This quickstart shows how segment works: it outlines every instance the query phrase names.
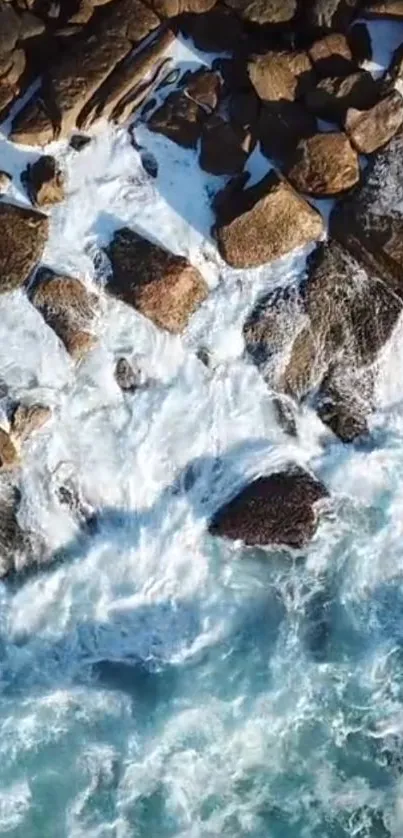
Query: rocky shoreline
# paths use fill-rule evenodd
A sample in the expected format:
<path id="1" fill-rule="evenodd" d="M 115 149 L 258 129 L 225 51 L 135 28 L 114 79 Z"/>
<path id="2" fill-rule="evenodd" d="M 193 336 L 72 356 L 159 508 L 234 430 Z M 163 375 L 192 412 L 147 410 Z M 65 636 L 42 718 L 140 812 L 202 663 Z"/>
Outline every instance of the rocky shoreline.
<path id="1" fill-rule="evenodd" d="M 255 364 L 279 403 L 312 404 L 322 422 L 345 444 L 367 436 L 369 417 L 376 407 L 375 388 L 379 359 L 401 316 L 403 290 L 403 43 L 382 75 L 375 79 L 364 65 L 371 57 L 371 39 L 364 20 L 403 20 L 403 2 L 359 2 L 355 0 L 224 0 L 128 0 L 52 2 L 45 0 L 0 3 L 0 116 L 11 120 L 10 138 L 16 145 L 31 146 L 39 152 L 20 177 L 30 208 L 9 202 L 10 173 L 0 172 L 0 294 L 22 289 L 76 365 L 80 364 L 97 343 L 97 317 L 103 295 L 112 295 L 170 334 L 182 334 L 194 314 L 210 292 L 201 272 L 186 258 L 170 252 L 126 226 L 117 228 L 104 252 L 111 269 L 104 288 L 89 288 L 84 278 L 55 272 L 42 262 L 52 207 L 63 202 L 67 185 L 56 155 L 39 150 L 55 140 L 68 142 L 77 152 L 91 144 L 93 126 L 102 131 L 102 119 L 128 126 L 134 117 L 178 145 L 195 150 L 202 170 L 224 180 L 212 199 L 215 221 L 212 231 L 222 263 L 239 270 L 261 267 L 307 245 L 312 249 L 305 272 L 291 288 L 269 290 L 246 317 L 243 332 L 247 357 Z M 329 496 L 326 487 L 293 462 L 287 470 L 260 477 L 218 511 L 210 524 L 210 532 L 252 545 L 281 545 L 300 548 L 313 537 L 318 519 L 316 503 Z M 0 575 L 5 575 L 46 555 L 34 534 L 19 526 L 19 465 L 29 439 L 53 419 L 49 404 L 15 402 L 4 393 L 0 435 Z M 168 50 L 178 36 L 192 39 L 198 49 L 216 53 L 212 67 L 173 73 Z M 118 360 L 114 376 L 123 393 L 135 394 L 142 375 L 123 357 Z M 268 173 L 250 186 L 246 164 L 257 146 L 267 158 Z M 335 199 L 328 228 L 316 201 Z M 157 175 L 150 160 L 149 177 Z"/>

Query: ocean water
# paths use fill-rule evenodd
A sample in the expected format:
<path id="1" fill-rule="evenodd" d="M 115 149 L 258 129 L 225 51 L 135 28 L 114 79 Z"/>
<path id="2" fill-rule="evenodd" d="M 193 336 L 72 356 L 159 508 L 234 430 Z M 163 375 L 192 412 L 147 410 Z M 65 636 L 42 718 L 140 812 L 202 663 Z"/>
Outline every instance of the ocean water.
<path id="1" fill-rule="evenodd" d="M 403 329 L 400 323 L 379 362 L 378 409 L 373 418 L 369 443 L 346 446 L 335 440 L 306 405 L 297 416 L 297 437 L 289 437 L 277 423 L 268 390 L 243 350 L 242 325 L 257 298 L 273 286 L 292 283 L 302 272 L 307 252 L 297 252 L 271 266 L 248 272 L 231 271 L 220 261 L 209 232 L 212 221 L 211 198 L 223 181 L 200 172 L 195 155 L 135 124 L 136 140 L 158 164 L 158 178 L 149 178 L 126 130 L 101 125 L 90 147 L 77 154 L 60 144 L 51 147 L 68 171 L 68 196 L 52 213 L 50 237 L 44 259 L 52 268 L 79 276 L 100 294 L 99 346 L 75 369 L 58 341 L 21 292 L 0 296 L 0 370 L 13 395 L 45 400 L 55 408 L 52 421 L 24 450 L 21 522 L 40 534 L 60 560 L 41 571 L 0 584 L 0 834 L 16 838 L 394 838 L 403 836 Z M 311 545 L 302 553 L 248 550 L 210 538 L 205 527 L 212 512 L 249 479 L 290 461 L 309 467 L 328 484 L 332 500 Z M 101 291 L 109 267 L 102 251 L 114 229 L 126 223 L 192 260 L 206 276 L 211 292 L 182 338 L 169 336 Z M 67 476 L 97 514 L 97 530 L 83 535 L 70 512 L 57 503 L 56 488 Z M 121 353 L 139 363 L 151 385 L 130 396 L 121 394 L 113 378 L 114 363 Z M 10 199 L 24 201 L 17 175 L 37 151 L 13 147 L 3 136 L 0 147 L 1 162 L 16 175 Z M 375 71 L 402 36 L 402 28 L 380 26 Z M 189 68 L 208 59 L 180 43 L 173 52 L 173 62 Z M 255 180 L 268 169 L 269 162 L 255 152 L 249 166 Z M 207 370 L 195 354 L 200 345 L 211 351 L 213 366 Z"/>

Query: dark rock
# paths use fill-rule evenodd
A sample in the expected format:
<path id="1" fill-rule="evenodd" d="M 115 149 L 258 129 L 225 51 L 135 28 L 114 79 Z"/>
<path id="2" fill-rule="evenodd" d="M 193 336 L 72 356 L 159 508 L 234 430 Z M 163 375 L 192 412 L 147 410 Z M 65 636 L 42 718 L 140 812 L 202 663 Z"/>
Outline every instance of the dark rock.
<path id="1" fill-rule="evenodd" d="M 316 116 L 331 122 L 342 122 L 349 108 L 366 109 L 374 106 L 378 100 L 380 95 L 379 86 L 370 73 L 365 71 L 358 71 L 345 77 L 331 77 L 321 80 L 316 87 L 308 92 L 305 98 L 306 105 Z"/>
<path id="2" fill-rule="evenodd" d="M 157 160 L 154 155 L 150 152 L 143 152 L 141 155 L 141 162 L 144 169 L 147 174 L 154 179 L 158 176 L 158 164 Z"/>
<path id="3" fill-rule="evenodd" d="M 112 275 L 106 288 L 111 294 L 137 309 L 142 315 L 149 318 L 158 326 L 174 333 L 181 332 L 187 324 L 190 317 L 208 294 L 207 286 L 199 271 L 190 264 L 187 259 L 170 253 L 142 237 L 128 228 L 122 228 L 116 232 L 107 252 L 112 265 Z"/>
<path id="4" fill-rule="evenodd" d="M 270 51 L 262 55 L 254 55 L 248 63 L 248 69 L 250 80 L 257 94 L 262 101 L 273 103 L 282 103 L 286 101 L 292 102 L 313 86 L 312 64 L 307 53 L 303 51 L 296 52 Z"/>
<path id="5" fill-rule="evenodd" d="M 162 17 L 175 17 L 183 13 L 202 14 L 212 9 L 217 1 L 218 0 L 149 0 L 149 3 L 156 13 Z"/>
<path id="6" fill-rule="evenodd" d="M 252 91 L 240 91 L 234 93 L 229 100 L 229 115 L 231 123 L 235 126 L 243 128 L 250 128 L 255 129 L 258 122 L 260 110 L 260 101 L 256 94 Z"/>
<path id="7" fill-rule="evenodd" d="M 282 545 L 300 549 L 311 540 L 315 533 L 318 522 L 318 516 L 315 504 L 329 495 L 324 485 L 302 469 L 295 467 L 287 470 L 258 478 L 239 493 L 215 514 L 209 526 L 209 532 L 213 535 L 226 537 L 232 540 L 242 540 L 247 546 L 257 546 Z"/>
<path id="8" fill-rule="evenodd" d="M 263 26 L 268 25 L 278 25 L 288 23 L 294 19 L 297 9 L 297 0 L 225 0 L 226 4 L 240 15 L 241 18 L 248 22 L 258 24 Z"/>
<path id="9" fill-rule="evenodd" d="M 138 389 L 140 381 L 140 374 L 139 370 L 134 370 L 130 363 L 125 357 L 120 357 L 117 362 L 115 369 L 115 378 L 118 385 L 123 392 L 134 392 Z"/>
<path id="10" fill-rule="evenodd" d="M 370 154 L 387 144 L 403 125 L 403 99 L 398 91 L 394 91 L 382 99 L 371 109 L 364 111 L 352 109 L 347 112 L 345 124 L 345 128 L 352 143 L 359 153 Z"/>
<path id="11" fill-rule="evenodd" d="M 260 110 L 257 130 L 258 138 L 260 139 L 262 152 L 269 158 L 273 158 L 281 162 L 287 160 L 294 151 L 300 140 L 311 136 L 317 132 L 317 122 L 315 116 L 307 111 L 305 107 L 299 102 L 283 102 L 276 105 L 264 103 Z"/>
<path id="12" fill-rule="evenodd" d="M 362 184 L 356 188 L 342 201 L 333 210 L 330 217 L 330 234 L 339 241 L 360 261 L 364 264 L 369 272 L 378 276 L 397 294 L 403 298 L 403 214 L 401 208 L 403 204 L 403 130 L 396 134 L 385 148 L 374 156 L 365 170 Z"/>
<path id="13" fill-rule="evenodd" d="M 275 172 L 270 172 L 263 180 L 246 190 L 237 190 L 231 194 L 226 193 L 223 200 L 218 199 L 215 233 L 222 258 L 233 267 L 241 268 L 254 267 L 277 259 L 295 249 L 320 238 L 323 232 L 323 222 L 320 214 L 306 202 L 282 179 Z"/>
<path id="14" fill-rule="evenodd" d="M 79 152 L 89 145 L 92 141 L 91 137 L 81 134 L 74 134 L 69 141 L 69 145 L 74 151 Z"/>
<path id="15" fill-rule="evenodd" d="M 180 28 L 186 35 L 190 36 L 198 49 L 209 52 L 226 52 L 236 50 L 242 39 L 242 23 L 232 11 L 223 5 L 219 4 L 210 11 L 200 15 L 185 15 L 179 22 Z"/>
<path id="16" fill-rule="evenodd" d="M 359 4 L 360 0 L 310 0 L 306 21 L 308 26 L 316 30 L 326 31 L 330 30 L 342 32 L 346 30 Z"/>
<path id="17" fill-rule="evenodd" d="M 253 148 L 251 133 L 241 128 L 234 126 L 217 115 L 213 115 L 204 125 L 201 137 L 201 149 L 199 161 L 202 169 L 215 175 L 228 175 L 235 174 L 243 169 L 247 159 Z"/>
<path id="18" fill-rule="evenodd" d="M 41 256 L 46 243 L 48 232 L 48 220 L 46 216 L 31 210 L 5 203 L 0 203 L 0 293 L 13 290 L 22 285 L 28 278 Z"/>
<path id="19" fill-rule="evenodd" d="M 360 172 L 358 154 L 352 147 L 346 133 L 328 133 L 316 134 L 308 139 L 302 140 L 297 147 L 295 156 L 287 170 L 287 176 L 296 189 L 302 192 L 319 197 L 332 196 L 347 190 L 358 183 Z"/>
<path id="20" fill-rule="evenodd" d="M 54 157 L 49 155 L 45 155 L 37 159 L 34 164 L 28 164 L 27 168 L 20 178 L 27 189 L 31 202 L 37 206 L 41 207 L 49 205 L 53 205 L 62 201 L 65 195 L 64 186 L 64 177 Z"/>
<path id="21" fill-rule="evenodd" d="M 210 113 L 216 109 L 220 98 L 222 86 L 222 82 L 218 73 L 204 68 L 201 68 L 194 72 L 188 71 L 182 78 L 181 85 L 188 96 L 195 101 L 199 105 Z"/>
<path id="22" fill-rule="evenodd" d="M 248 73 L 247 62 L 245 58 L 242 54 L 238 54 L 231 58 L 217 58 L 213 61 L 212 68 L 215 71 L 220 73 L 224 81 L 225 87 L 227 91 L 233 93 L 253 90 Z"/>
<path id="23" fill-rule="evenodd" d="M 20 34 L 21 26 L 20 18 L 12 6 L 8 3 L 2 2 L 0 6 L 0 56 L 6 55 L 12 52 L 16 46 Z"/>
<path id="24" fill-rule="evenodd" d="M 87 291 L 86 287 L 79 279 L 55 274 L 48 269 L 42 268 L 35 277 L 35 284 L 31 292 L 31 302 L 39 310 L 48 326 L 55 332 L 75 361 L 80 361 L 94 345 L 96 341 L 94 334 L 90 331 L 92 323 L 95 317 L 98 300 L 97 296 Z"/>
<path id="25" fill-rule="evenodd" d="M 203 124 L 209 115 L 217 106 L 221 89 L 221 80 L 217 73 L 203 69 L 192 73 L 187 73 L 182 80 L 181 89 L 170 94 L 159 108 L 152 115 L 148 122 L 149 129 L 163 134 L 175 142 L 185 147 L 195 147 L 200 136 Z"/>
<path id="26" fill-rule="evenodd" d="M 357 64 L 361 64 L 372 59 L 372 42 L 369 30 L 366 24 L 362 22 L 356 22 L 350 29 L 347 34 L 348 43 L 354 59 Z"/>
<path id="27" fill-rule="evenodd" d="M 373 0 L 369 0 L 360 11 L 361 14 L 369 18 L 389 18 L 399 20 L 403 19 L 403 0 Z"/>
<path id="28" fill-rule="evenodd" d="M 391 63 L 388 69 L 387 75 L 393 84 L 403 81 L 403 42 L 395 51 L 392 57 Z"/>
<path id="29" fill-rule="evenodd" d="M 371 411 L 372 405 L 367 392 L 360 393 L 360 388 L 348 386 L 341 376 L 337 377 L 337 371 L 333 376 L 331 371 L 325 378 L 320 389 L 317 400 L 317 412 L 322 421 L 327 425 L 340 440 L 346 443 L 352 442 L 358 438 L 367 436 L 369 432 L 367 418 Z"/>
<path id="30" fill-rule="evenodd" d="M 315 41 L 307 51 L 317 74 L 323 77 L 350 75 L 354 70 L 353 57 L 347 37 L 341 33 L 330 33 L 319 40 Z"/>

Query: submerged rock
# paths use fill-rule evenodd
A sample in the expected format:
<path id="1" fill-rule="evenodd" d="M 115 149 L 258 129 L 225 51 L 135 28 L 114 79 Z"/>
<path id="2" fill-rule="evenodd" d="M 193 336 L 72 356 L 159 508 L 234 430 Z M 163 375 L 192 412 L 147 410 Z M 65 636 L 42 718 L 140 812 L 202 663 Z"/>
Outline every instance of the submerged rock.
<path id="1" fill-rule="evenodd" d="M 112 266 L 112 275 L 107 285 L 107 291 L 136 309 L 144 316 L 153 321 L 155 325 L 174 333 L 181 332 L 186 326 L 191 316 L 207 296 L 208 288 L 199 271 L 185 258 L 166 251 L 128 228 L 122 228 L 116 232 L 109 247 L 106 251 Z"/>
<path id="2" fill-rule="evenodd" d="M 65 195 L 64 184 L 64 177 L 54 157 L 50 155 L 43 155 L 33 164 L 28 164 L 27 168 L 21 177 L 22 181 L 26 186 L 31 202 L 37 206 L 41 207 L 58 203 L 62 201 Z"/>
<path id="3" fill-rule="evenodd" d="M 24 284 L 41 257 L 48 235 L 48 218 L 40 213 L 7 203 L 0 203 L 0 293 L 13 290 Z"/>
<path id="4" fill-rule="evenodd" d="M 41 269 L 36 277 L 35 284 L 31 292 L 31 302 L 39 310 L 48 326 L 53 329 L 62 342 L 73 359 L 77 361 L 81 360 L 94 345 L 97 340 L 91 330 L 92 323 L 95 317 L 99 297 L 87 290 L 85 286 L 79 279 L 55 274 L 50 269 Z"/>
<path id="5" fill-rule="evenodd" d="M 28 405 L 22 404 L 18 404 L 14 410 L 11 420 L 11 435 L 19 442 L 24 442 L 37 431 L 39 430 L 48 422 L 52 415 L 52 411 L 50 407 L 40 404 L 34 404 Z"/>
<path id="6" fill-rule="evenodd" d="M 121 357 L 117 361 L 115 368 L 115 379 L 118 385 L 123 392 L 135 392 L 138 388 L 140 384 L 140 372 L 138 369 L 134 369 L 130 363 L 125 357 Z"/>
<path id="7" fill-rule="evenodd" d="M 217 215 L 217 222 L 214 230 L 222 258 L 233 267 L 241 268 L 255 267 L 277 259 L 295 249 L 320 238 L 323 232 L 323 223 L 321 215 L 306 202 L 281 178 L 275 172 L 270 172 L 263 180 L 246 190 L 224 191 L 216 203 Z"/>
<path id="8" fill-rule="evenodd" d="M 216 536 L 224 536 L 232 540 L 241 540 L 248 546 L 259 546 L 282 545 L 300 549 L 313 538 L 318 524 L 318 516 L 315 504 L 328 496 L 328 491 L 322 483 L 301 468 L 296 467 L 266 476 L 260 477 L 238 493 L 234 498 L 218 510 L 209 524 L 209 532 Z"/>
<path id="9" fill-rule="evenodd" d="M 3 471 L 15 468 L 19 463 L 19 454 L 10 435 L 2 428 L 0 428 L 0 470 Z"/>

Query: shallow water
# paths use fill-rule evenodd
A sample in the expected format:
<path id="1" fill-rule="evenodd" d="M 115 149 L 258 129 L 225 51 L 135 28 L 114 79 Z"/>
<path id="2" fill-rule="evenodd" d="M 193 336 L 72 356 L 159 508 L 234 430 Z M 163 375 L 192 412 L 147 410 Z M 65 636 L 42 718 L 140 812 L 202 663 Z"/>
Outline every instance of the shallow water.
<path id="1" fill-rule="evenodd" d="M 221 263 L 209 235 L 211 196 L 223 182 L 199 171 L 195 156 L 137 125 L 135 138 L 158 160 L 158 178 L 147 175 L 126 131 L 103 126 L 90 147 L 77 154 L 60 145 L 53 148 L 69 171 L 67 200 L 54 210 L 45 261 L 54 268 L 82 276 L 92 288 L 101 288 L 108 267 L 100 249 L 117 227 L 127 223 L 188 257 L 203 271 L 212 291 L 182 339 L 165 335 L 125 306 L 102 296 L 98 347 L 76 371 L 56 338 L 21 292 L 0 297 L 0 368 L 13 396 L 29 394 L 54 405 L 54 420 L 25 450 L 21 523 L 42 534 L 61 561 L 46 570 L 0 586 L 0 833 L 19 838 L 208 838 L 348 838 L 399 838 L 403 833 L 403 345 L 401 325 L 385 350 L 378 384 L 379 406 L 367 445 L 345 446 L 335 440 L 306 406 L 297 417 L 297 438 L 288 437 L 277 423 L 268 391 L 256 369 L 243 355 L 242 324 L 257 298 L 272 286 L 293 282 L 303 269 L 306 253 L 295 253 L 273 266 L 249 272 L 232 272 Z M 315 538 L 303 555 L 279 551 L 249 551 L 210 539 L 205 526 L 210 514 L 246 480 L 291 460 L 309 467 L 329 485 L 333 499 Z M 65 475 L 72 475 L 99 518 L 95 532 L 82 535 L 70 513 L 58 505 L 55 489 Z M 114 362 L 121 353 L 139 360 L 152 386 L 126 397 L 115 385 Z M 3 166 L 18 173 L 32 154 L 2 141 Z M 213 368 L 208 371 L 194 354 L 202 344 L 212 352 Z M 182 45 L 174 59 L 189 66 L 201 58 Z M 256 178 L 270 165 L 256 153 L 249 166 Z M 22 200 L 22 191 L 14 187 L 13 199 Z"/>

